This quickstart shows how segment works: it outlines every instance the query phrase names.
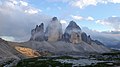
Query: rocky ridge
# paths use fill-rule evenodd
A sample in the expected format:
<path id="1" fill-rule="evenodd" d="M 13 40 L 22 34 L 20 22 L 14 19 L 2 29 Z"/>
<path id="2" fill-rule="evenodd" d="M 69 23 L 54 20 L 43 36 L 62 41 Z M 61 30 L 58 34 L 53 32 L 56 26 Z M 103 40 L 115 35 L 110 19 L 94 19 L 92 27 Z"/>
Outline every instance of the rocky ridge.
<path id="1" fill-rule="evenodd" d="M 44 25 L 42 22 L 40 25 L 36 25 L 36 28 L 31 31 L 31 36 L 32 34 L 30 41 L 41 41 L 39 42 L 43 41 L 47 41 L 51 42 L 62 41 L 69 42 L 75 44 L 81 43 L 83 41 L 89 44 L 91 44 L 93 42 L 99 43 L 97 42 L 101 43 L 97 40 L 92 40 L 89 34 L 88 36 L 84 31 L 83 33 L 81 29 L 74 21 L 70 21 L 69 25 L 67 26 L 64 33 L 62 31 L 62 26 L 60 22 L 57 18 L 58 17 L 53 17 L 49 24 L 48 25 L 45 31 L 44 29 Z M 102 42 L 101 45 L 103 45 Z"/>
<path id="2" fill-rule="evenodd" d="M 110 49 L 106 48 L 100 41 L 96 40 L 92 40 L 92 38 L 84 32 L 83 33 L 81 29 L 74 21 L 70 21 L 70 22 L 66 28 L 64 33 L 63 31 L 62 33 L 62 26 L 58 19 L 56 18 L 58 17 L 53 17 L 46 29 L 46 30 L 43 29 L 45 28 L 42 28 L 43 31 L 37 32 L 32 35 L 31 38 L 35 38 L 33 39 L 29 39 L 31 40 L 25 43 L 23 43 L 27 46 L 34 46 L 29 48 L 31 48 L 45 51 L 49 51 L 53 53 L 57 53 L 60 54 L 61 52 L 63 53 L 67 53 L 71 52 L 69 53 L 74 52 L 72 53 L 78 52 L 82 53 L 87 52 L 95 52 L 99 53 L 110 52 Z M 45 34 L 43 35 L 41 36 L 43 37 L 33 37 L 35 36 L 39 36 L 43 33 Z M 39 40 L 40 39 L 42 38 L 44 40 Z M 44 25 L 43 23 L 40 24 Z M 36 27 L 35 29 L 37 29 Z M 37 40 L 35 39 L 37 39 L 39 39 Z M 37 34 L 39 35 L 36 35 Z M 35 47 L 36 46 L 38 47 Z"/>

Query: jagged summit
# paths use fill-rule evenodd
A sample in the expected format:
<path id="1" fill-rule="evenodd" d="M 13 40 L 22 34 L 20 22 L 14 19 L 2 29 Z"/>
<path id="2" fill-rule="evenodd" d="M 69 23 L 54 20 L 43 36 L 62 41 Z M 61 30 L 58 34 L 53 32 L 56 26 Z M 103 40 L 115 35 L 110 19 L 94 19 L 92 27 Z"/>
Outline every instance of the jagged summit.
<path id="1" fill-rule="evenodd" d="M 53 17 L 52 20 L 53 21 L 59 20 L 56 18 L 58 17 Z"/>
<path id="2" fill-rule="evenodd" d="M 70 21 L 69 25 L 66 27 L 65 32 L 62 32 L 62 26 L 60 22 L 57 18 L 58 17 L 53 17 L 49 24 L 48 25 L 44 31 L 44 25 L 42 22 L 40 25 L 36 25 L 36 28 L 31 31 L 31 35 L 32 35 L 30 40 L 37 41 L 41 41 L 39 42 L 44 41 L 54 42 L 61 41 L 68 42 L 76 44 L 80 43 L 85 42 L 90 45 L 94 42 L 94 43 L 98 44 L 100 44 L 100 42 L 98 43 L 98 41 L 91 40 L 93 39 L 89 36 L 91 35 L 86 36 L 88 35 L 84 32 L 82 32 L 81 27 L 80 29 L 79 25 L 77 25 L 75 21 Z"/>
<path id="3" fill-rule="evenodd" d="M 68 42 L 70 42 L 75 44 L 76 43 L 80 43 L 81 41 L 81 28 L 75 23 L 77 22 L 71 21 L 70 22 L 68 26 L 67 26 L 63 35 L 63 39 Z"/>
<path id="4" fill-rule="evenodd" d="M 36 24 L 36 28 L 31 31 L 31 35 L 32 35 L 30 39 L 31 40 L 40 41 L 44 41 L 44 24 L 42 22 L 39 26 L 37 25 Z"/>
<path id="5" fill-rule="evenodd" d="M 72 28 L 80 30 L 82 29 L 77 25 L 75 21 L 70 21 L 70 22 L 66 29 L 74 29 Z"/>
<path id="6" fill-rule="evenodd" d="M 45 34 L 46 41 L 49 41 L 54 42 L 60 40 L 62 36 L 62 23 L 61 25 L 60 21 L 58 21 L 57 17 L 53 17 L 52 20 L 48 25 L 46 29 Z"/>

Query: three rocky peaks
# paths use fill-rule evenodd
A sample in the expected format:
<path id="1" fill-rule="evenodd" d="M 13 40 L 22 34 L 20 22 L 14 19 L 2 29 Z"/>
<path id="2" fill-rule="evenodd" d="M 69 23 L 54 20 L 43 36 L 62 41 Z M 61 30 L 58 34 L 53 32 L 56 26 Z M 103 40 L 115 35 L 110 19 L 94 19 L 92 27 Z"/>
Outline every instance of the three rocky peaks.
<path id="1" fill-rule="evenodd" d="M 50 41 L 48 42 L 63 41 L 73 43 L 75 44 L 80 43 L 83 41 L 89 44 L 91 44 L 92 40 L 93 41 L 97 43 L 101 43 L 100 42 L 95 40 L 95 41 L 91 39 L 90 34 L 88 37 L 87 35 L 84 31 L 83 33 L 81 29 L 74 21 L 70 21 L 69 25 L 67 26 L 64 33 L 62 31 L 62 26 L 60 22 L 57 18 L 58 17 L 53 17 L 49 24 L 48 25 L 46 29 L 44 29 L 44 25 L 42 22 L 39 26 L 37 25 L 36 24 L 36 28 L 31 31 L 31 35 L 32 35 L 30 39 L 32 41 Z"/>

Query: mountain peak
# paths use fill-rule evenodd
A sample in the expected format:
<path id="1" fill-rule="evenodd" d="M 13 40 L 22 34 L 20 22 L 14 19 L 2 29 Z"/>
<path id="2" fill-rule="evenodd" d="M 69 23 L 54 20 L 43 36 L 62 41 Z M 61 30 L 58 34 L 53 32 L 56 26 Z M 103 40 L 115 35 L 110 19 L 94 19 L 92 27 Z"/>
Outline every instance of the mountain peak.
<path id="1" fill-rule="evenodd" d="M 77 25 L 75 21 L 70 21 L 70 22 L 67 28 L 75 28 L 81 30 L 81 28 Z"/>
<path id="2" fill-rule="evenodd" d="M 71 22 L 70 20 L 70 24 L 76 24 L 76 22 L 72 20 Z"/>
<path id="3" fill-rule="evenodd" d="M 53 21 L 59 20 L 56 18 L 58 17 L 53 17 L 52 20 Z"/>

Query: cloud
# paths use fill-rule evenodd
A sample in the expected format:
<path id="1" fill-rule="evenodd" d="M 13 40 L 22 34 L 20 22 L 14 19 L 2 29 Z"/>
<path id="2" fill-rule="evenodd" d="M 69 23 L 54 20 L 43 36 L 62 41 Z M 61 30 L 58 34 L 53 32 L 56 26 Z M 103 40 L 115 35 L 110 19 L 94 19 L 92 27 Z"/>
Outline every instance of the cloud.
<path id="1" fill-rule="evenodd" d="M 34 14 L 39 13 L 37 12 L 41 12 L 41 10 L 31 9 L 27 9 L 29 10 L 25 10 L 25 13 Z"/>
<path id="2" fill-rule="evenodd" d="M 62 23 L 63 33 L 68 24 L 67 21 L 62 19 L 63 20 L 60 20 L 61 25 Z"/>
<path id="3" fill-rule="evenodd" d="M 47 15 L 42 14 L 41 10 L 33 7 L 28 3 L 20 0 L 2 0 L 0 5 L 0 37 L 5 38 L 3 39 L 11 40 L 9 39 L 16 41 L 25 41 L 29 40 L 29 39 L 31 35 L 30 32 L 31 34 L 31 28 L 32 30 L 35 26 L 36 25 L 42 23 L 46 23 L 52 18 L 49 16 L 45 16 Z"/>
<path id="4" fill-rule="evenodd" d="M 88 18 L 76 15 L 71 15 L 72 19 L 81 21 L 81 20 L 94 21 L 94 18 L 90 16 L 86 17 Z"/>
<path id="5" fill-rule="evenodd" d="M 94 7 L 97 3 L 97 1 L 95 0 L 77 0 L 73 2 L 72 1 L 71 5 L 74 6 L 81 8 L 86 7 L 90 5 L 94 5 Z"/>
<path id="6" fill-rule="evenodd" d="M 120 1 L 120 0 L 48 0 L 46 1 L 53 2 L 57 2 L 70 3 L 68 4 L 72 6 L 79 7 L 81 9 L 86 7 L 89 6 L 95 6 L 99 4 L 109 4 L 107 3 L 117 4 L 118 3 L 119 5 Z"/>
<path id="7" fill-rule="evenodd" d="M 104 18 L 106 19 L 97 20 L 96 23 L 97 23 L 108 26 L 112 27 L 114 30 L 119 31 L 120 31 L 120 17 L 112 16 L 113 17 Z"/>
<path id="8" fill-rule="evenodd" d="M 79 16 L 71 15 L 72 18 L 76 20 L 82 20 L 85 19 L 81 16 Z"/>
<path id="9" fill-rule="evenodd" d="M 90 16 L 86 19 L 89 21 L 93 21 L 94 19 L 94 18 Z"/>
<path id="10" fill-rule="evenodd" d="M 98 4 L 106 4 L 111 3 L 115 4 L 120 3 L 120 0 L 75 0 L 71 2 L 71 5 L 74 6 L 81 8 L 87 7 L 88 6 L 92 6 L 90 5 L 95 6 Z"/>
<path id="11" fill-rule="evenodd" d="M 15 38 L 11 36 L 0 36 L 0 38 L 1 38 L 7 41 L 15 41 Z"/>
<path id="12" fill-rule="evenodd" d="M 101 32 L 94 30 L 92 30 L 87 27 L 82 27 L 82 31 L 86 32 L 88 36 L 89 34 L 93 40 L 98 40 L 102 42 L 103 43 L 108 46 L 109 44 L 109 46 L 112 45 L 117 45 L 120 41 L 120 31 L 110 31 L 112 32 L 107 31 Z"/>
<path id="13" fill-rule="evenodd" d="M 23 1 L 18 1 L 22 4 L 20 5 L 27 6 L 28 6 L 28 3 Z M 16 4 L 18 3 L 14 1 Z"/>

